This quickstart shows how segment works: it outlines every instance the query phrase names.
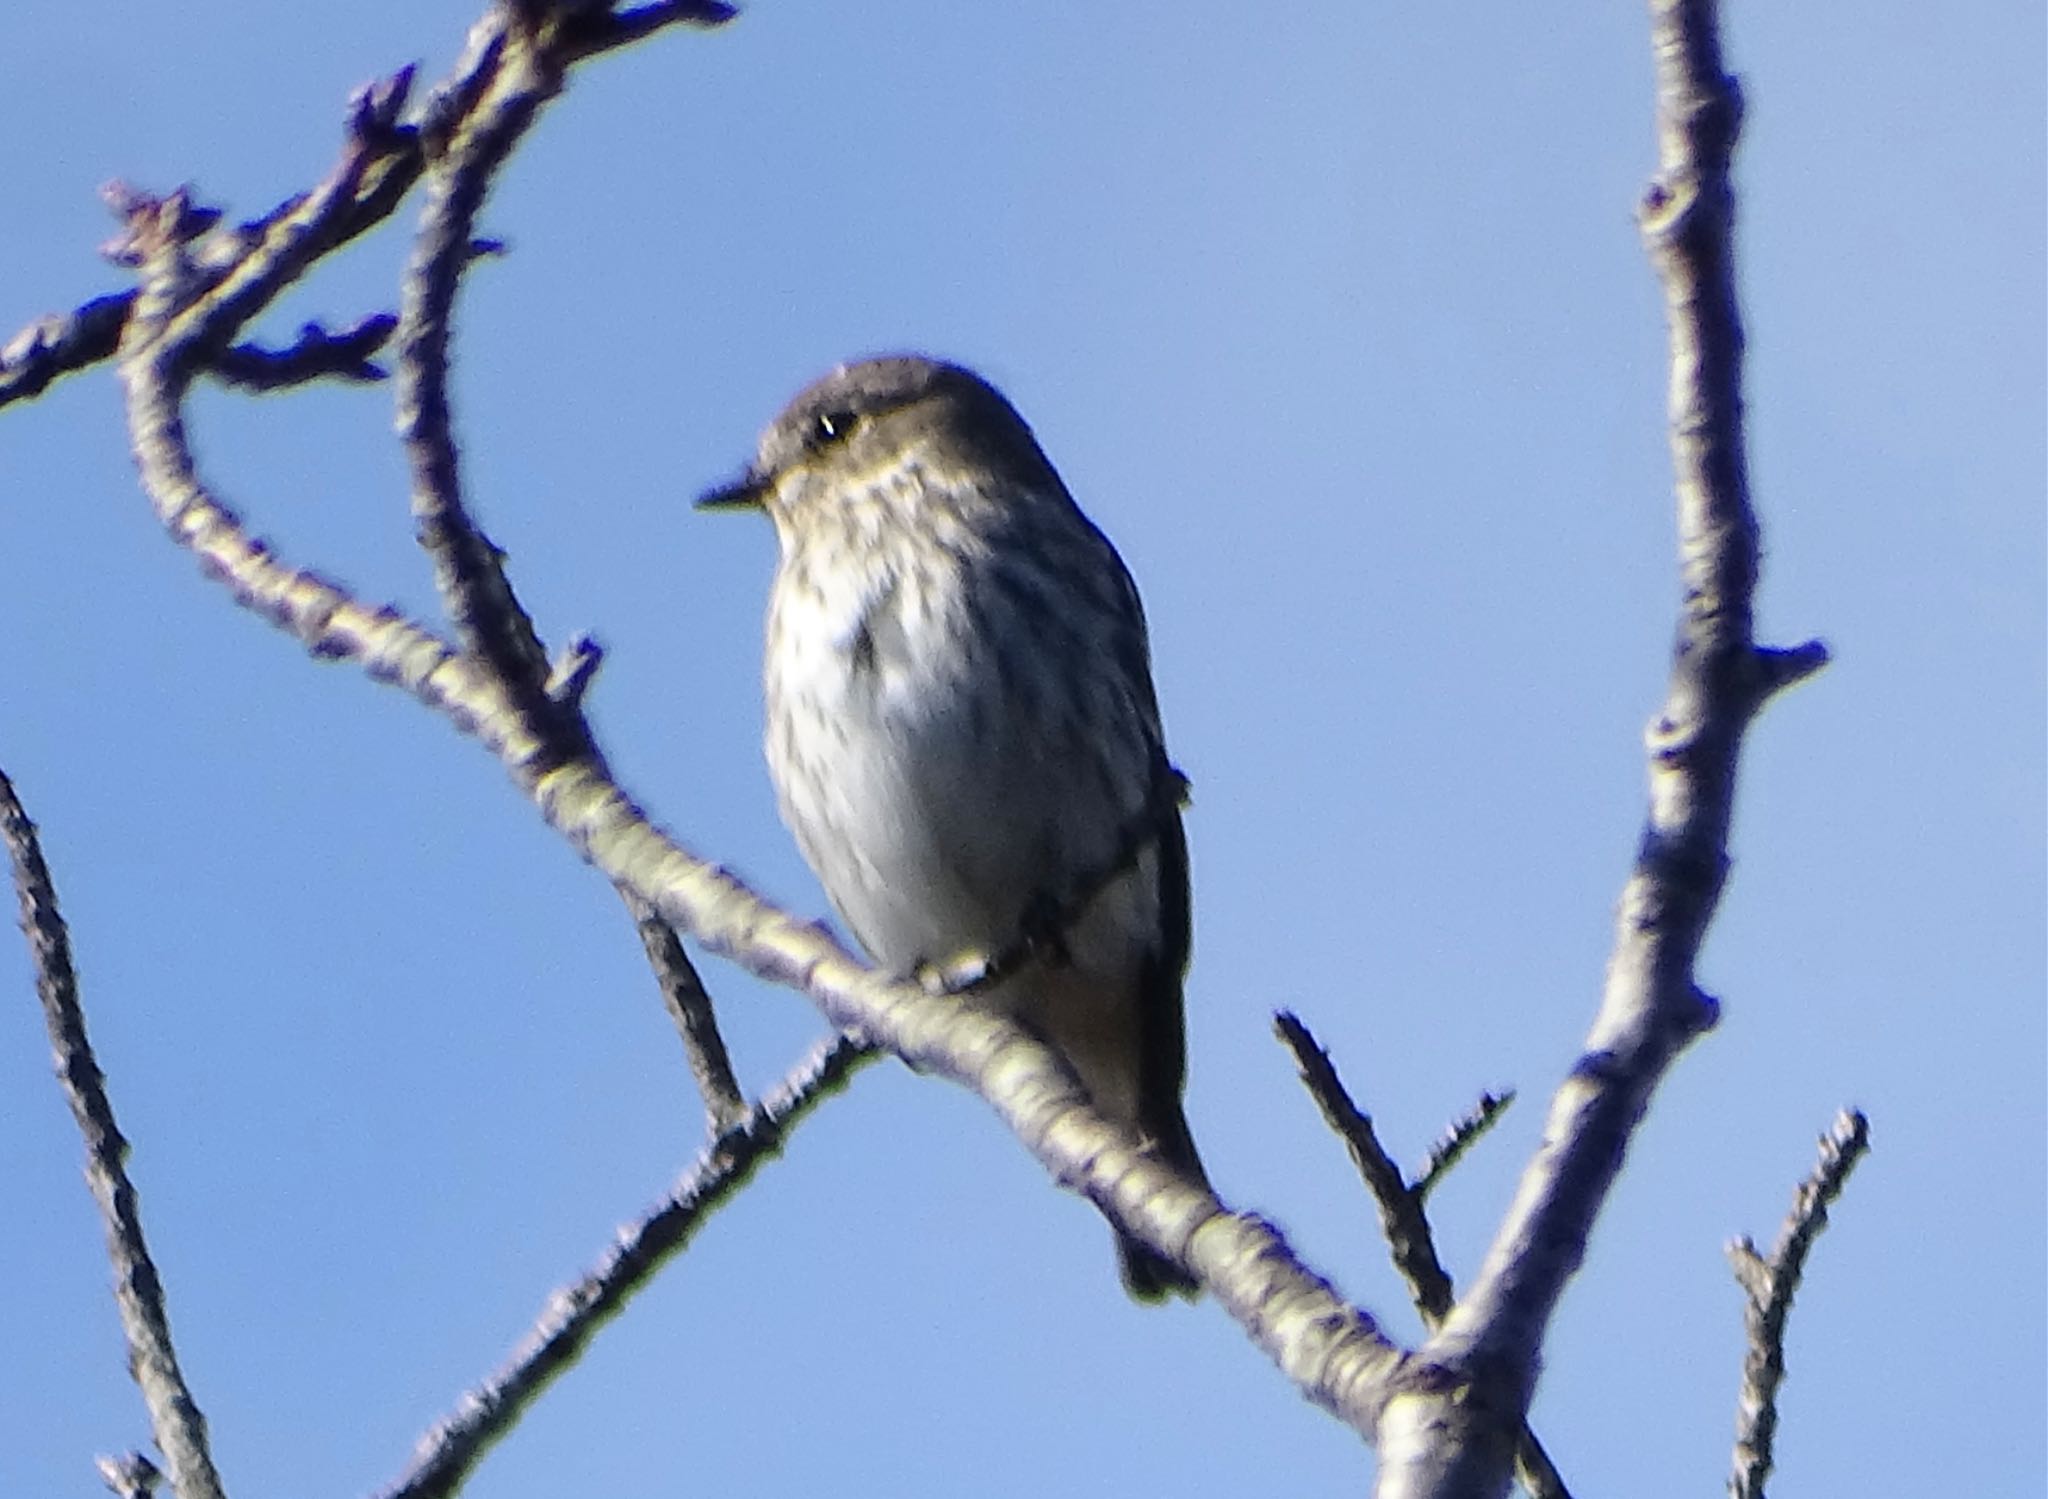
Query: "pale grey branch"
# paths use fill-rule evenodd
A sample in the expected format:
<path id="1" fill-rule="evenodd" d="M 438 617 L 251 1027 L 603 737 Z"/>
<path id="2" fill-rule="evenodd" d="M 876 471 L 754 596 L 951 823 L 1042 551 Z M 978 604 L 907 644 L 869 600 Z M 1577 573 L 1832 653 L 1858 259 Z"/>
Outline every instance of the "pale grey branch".
<path id="1" fill-rule="evenodd" d="M 119 1456 L 101 1456 L 96 1459 L 96 1466 L 106 1486 L 120 1499 L 151 1499 L 163 1476 L 150 1459 L 140 1452 L 132 1452 Z"/>
<path id="2" fill-rule="evenodd" d="M 410 263 L 403 277 L 397 343 L 397 426 L 412 472 L 412 509 L 419 541 L 431 559 L 443 608 L 465 650 L 485 661 L 542 738 L 555 742 L 564 756 L 587 751 L 591 740 L 581 714 L 547 692 L 551 669 L 537 631 L 506 578 L 499 550 L 476 522 L 463 499 L 448 391 L 453 306 L 463 274 L 473 260 L 476 221 L 497 172 L 563 83 L 560 67 L 501 11 L 491 18 L 501 28 L 471 45 L 492 64 L 477 70 L 478 84 L 437 91 L 435 127 L 427 135 L 426 199 Z"/>
<path id="3" fill-rule="evenodd" d="M 1714 0 L 1651 0 L 1660 164 L 1640 215 L 1643 236 L 1665 294 L 1671 353 L 1669 434 L 1674 470 L 1683 599 L 1666 699 L 1649 728 L 1649 809 L 1634 868 L 1624 888 L 1600 1007 L 1580 1060 L 1553 1098 L 1543 1138 L 1472 1287 L 1416 1359 L 1436 1371 L 1442 1393 L 1391 1406 L 1382 1444 L 1381 1496 L 1490 1495 L 1506 1491 L 1511 1445 L 1533 1391 L 1543 1337 L 1657 1085 L 1682 1048 L 1714 1023 L 1718 1008 L 1694 980 L 1696 958 L 1725 881 L 1739 749 L 1747 727 L 1771 692 L 1819 668 L 1826 651 L 1815 642 L 1786 653 L 1761 650 L 1753 638 L 1752 613 L 1760 550 L 1757 519 L 1750 503 L 1743 436 L 1742 337 L 1734 278 L 1732 156 L 1742 119 L 1739 91 L 1723 68 Z"/>

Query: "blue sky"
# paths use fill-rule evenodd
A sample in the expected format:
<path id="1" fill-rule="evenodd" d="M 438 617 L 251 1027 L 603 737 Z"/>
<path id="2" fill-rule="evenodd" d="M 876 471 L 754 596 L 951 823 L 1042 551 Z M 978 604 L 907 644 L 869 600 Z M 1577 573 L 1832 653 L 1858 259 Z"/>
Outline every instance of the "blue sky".
<path id="1" fill-rule="evenodd" d="M 1661 310 L 1630 216 L 1653 159 L 1645 18 L 1628 6 L 1566 17 L 1524 9 L 926 4 L 760 4 L 720 35 L 676 34 L 576 75 L 486 213 L 513 252 L 478 269 L 463 299 L 456 394 L 473 498 L 549 639 L 591 628 L 611 649 L 593 708 L 614 767 L 670 828 L 802 910 L 824 905 L 776 818 L 758 751 L 758 632 L 774 547 L 767 527 L 688 511 L 796 387 L 845 356 L 914 347 L 972 362 L 1009 392 L 1142 584 L 1173 751 L 1195 782 L 1190 1117 L 1225 1199 L 1270 1214 L 1353 1297 L 1411 1333 L 1364 1198 L 1268 1034 L 1275 1006 L 1308 1019 L 1407 1162 L 1484 1088 L 1520 1087 L 1525 1100 L 1435 1199 L 1447 1264 L 1474 1267 L 1591 1012 L 1642 800 L 1640 733 L 1659 696 L 1674 607 Z M 1866 1107 L 1877 1143 L 1820 1245 L 1794 1320 L 1780 1453 L 1784 1492 L 2039 1494 L 2044 1443 L 2043 17 L 2037 5 L 1883 3 L 1840 15 L 1743 5 L 1728 36 L 1752 106 L 1739 175 L 1755 489 L 1767 529 L 1764 630 L 1831 641 L 1838 664 L 1765 714 L 1749 744 L 1729 894 L 1701 970 L 1727 1012 L 1663 1090 L 1556 1326 L 1535 1424 L 1580 1493 L 1713 1488 L 1725 1473 L 1741 1344 L 1723 1242 L 1773 1232 L 1836 1106 Z M 407 699 L 303 656 L 200 579 L 148 518 L 104 369 L 0 415 L 1 760 L 43 825 L 187 1363 L 233 1493 L 360 1494 L 397 1473 L 413 1440 L 695 1151 L 701 1123 L 679 1052 L 617 901 L 543 829 L 489 760 Z M 1369 1457 L 1299 1400 L 1214 1309 L 1129 1308 L 1091 1210 L 1054 1192 L 972 1098 L 888 1066 L 830 1105 L 486 1463 L 471 1494 L 1233 1492 L 1358 1493 Z M 326 170 L 349 88 L 412 58 L 445 67 L 473 10 L 452 0 L 339 7 L 18 2 L 0 22 L 0 115 L 10 207 L 0 226 L 0 332 L 118 285 L 94 188 L 116 175 L 257 213 Z M 96 1493 L 90 1455 L 142 1442 L 79 1161 L 16 946 L 0 948 L 0 1343 L 0 1492 Z M 206 394 L 193 418 L 202 462 L 279 549 L 376 597 L 429 607 L 383 389 L 332 387 L 265 401 Z M 766 1086 L 819 1031 L 807 1005 L 708 965 L 745 1080 Z M 391 306 L 402 221 L 295 291 L 271 331 Z"/>

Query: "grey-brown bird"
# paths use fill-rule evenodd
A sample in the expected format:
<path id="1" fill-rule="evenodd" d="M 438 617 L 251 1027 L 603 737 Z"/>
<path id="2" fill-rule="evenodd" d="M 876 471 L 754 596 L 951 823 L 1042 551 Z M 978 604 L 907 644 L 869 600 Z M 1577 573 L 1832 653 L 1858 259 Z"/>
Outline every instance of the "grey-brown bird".
<path id="1" fill-rule="evenodd" d="M 1166 1160 L 1199 1180 L 1202 1171 L 1181 1105 L 1186 1071 L 1182 987 L 1191 948 L 1187 854 L 1178 814 L 1159 793 L 1178 780 L 1166 757 L 1139 594 L 1116 551 L 1076 505 L 1022 417 L 990 384 L 960 366 L 908 355 L 842 365 L 800 393 L 767 429 L 746 475 L 704 497 L 706 508 L 761 507 L 773 522 L 781 550 L 768 613 L 765 661 L 766 753 L 784 819 L 841 918 L 876 961 L 898 972 L 951 968 L 1014 950 L 1037 914 L 1058 909 L 1068 923 L 1015 970 L 968 1000 L 1015 1016 L 1062 1053 L 1102 1113 L 1136 1128 Z M 1140 1300 L 1195 1289 L 1186 1271 L 1128 1236 L 1118 1238 L 1124 1286 Z M 1147 833 L 1136 857 L 1118 863 L 1139 829 Z"/>

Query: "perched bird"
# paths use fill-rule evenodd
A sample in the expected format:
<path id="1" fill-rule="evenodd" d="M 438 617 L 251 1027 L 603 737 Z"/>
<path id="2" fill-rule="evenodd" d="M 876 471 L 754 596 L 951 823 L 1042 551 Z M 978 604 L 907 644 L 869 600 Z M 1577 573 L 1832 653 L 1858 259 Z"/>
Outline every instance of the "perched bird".
<path id="1" fill-rule="evenodd" d="M 1078 508 L 1022 418 L 995 388 L 967 369 L 919 356 L 844 364 L 802 391 L 765 431 L 748 472 L 699 501 L 703 509 L 763 508 L 774 524 L 781 551 L 765 628 L 766 753 L 784 819 L 841 918 L 876 961 L 899 972 L 940 970 L 1011 951 L 1036 934 L 1024 963 L 967 999 L 1019 1019 L 1064 1055 L 1101 1113 L 1135 1127 L 1165 1160 L 1199 1179 L 1201 1169 L 1182 1108 L 1185 1056 L 1182 988 L 1190 948 L 1189 879 L 1177 800 L 1160 792 L 1182 784 L 1166 759 L 1139 594 L 1115 549 Z M 1124 1235 L 1118 1242 L 1124 1286 L 1139 1300 L 1195 1290 L 1185 1270 Z M 1056 933 L 1029 930 L 1050 910 L 1064 923 Z"/>

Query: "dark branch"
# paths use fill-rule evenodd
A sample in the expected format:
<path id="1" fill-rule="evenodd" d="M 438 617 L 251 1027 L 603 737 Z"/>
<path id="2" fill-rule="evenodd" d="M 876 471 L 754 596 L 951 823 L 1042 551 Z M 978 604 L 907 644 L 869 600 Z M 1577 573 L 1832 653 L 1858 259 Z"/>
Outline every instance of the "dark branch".
<path id="1" fill-rule="evenodd" d="M 667 0 L 611 11 L 600 9 L 573 18 L 564 25 L 560 39 L 567 59 L 576 60 L 630 45 L 670 26 L 680 24 L 707 27 L 721 26 L 738 16 L 738 7 L 713 0 Z"/>
<path id="2" fill-rule="evenodd" d="M 1487 1130 L 1507 1104 L 1487 1094 L 1479 1110 L 1454 1125 L 1450 1139 L 1432 1152 L 1433 1175 L 1411 1187 L 1378 1140 L 1369 1116 L 1355 1104 L 1329 1057 L 1302 1021 L 1284 1010 L 1275 1015 L 1275 1031 L 1294 1057 L 1304 1083 L 1330 1128 L 1342 1138 L 1380 1213 L 1382 1232 L 1396 1268 L 1410 1287 L 1411 1297 L 1428 1331 L 1435 1332 L 1454 1305 L 1453 1282 L 1438 1257 L 1424 1207 L 1425 1189 Z M 1524 1423 L 1516 1450 L 1517 1476 L 1533 1499 L 1569 1499 L 1569 1490 L 1536 1435 Z"/>
<path id="3" fill-rule="evenodd" d="M 322 243 L 313 258 L 363 234 L 388 218 L 419 179 L 425 164 L 420 140 L 448 108 L 461 114 L 465 99 L 486 84 L 496 61 L 488 46 L 470 48 L 452 79 L 425 102 L 415 123 L 399 121 L 396 105 L 411 70 L 360 91 L 351 102 L 349 132 L 362 159 L 353 194 L 322 227 Z M 113 358 L 137 298 L 131 291 L 94 298 L 71 313 L 40 317 L 0 348 L 0 406 L 37 397 L 59 379 Z M 717 26 L 737 14 L 732 6 L 712 3 L 656 3 L 605 14 L 585 15 L 563 25 L 558 42 L 559 57 L 566 66 L 638 42 L 671 25 Z M 188 247 L 189 270 L 202 282 L 220 279 L 277 226 L 302 209 L 306 195 L 295 195 L 262 217 L 231 229 L 216 229 Z"/>
<path id="4" fill-rule="evenodd" d="M 222 1488 L 209 1451 L 204 1418 L 181 1372 L 174 1347 L 161 1279 L 146 1246 L 137 1195 L 124 1167 L 129 1146 L 120 1131 L 86 1032 L 67 930 L 34 827 L 4 772 L 0 772 L 0 836 L 10 857 L 20 913 L 61 1084 L 86 1147 L 88 1183 L 101 1212 L 132 1375 L 141 1389 L 158 1449 L 164 1455 L 179 1499 L 221 1499 Z M 144 1460 L 111 1460 L 103 1472 L 145 1488 L 142 1475 L 155 1469 Z"/>
<path id="5" fill-rule="evenodd" d="M 375 313 L 338 332 L 330 332 L 317 322 L 307 322 L 292 345 L 275 351 L 249 341 L 232 345 L 213 360 L 211 371 L 226 383 L 254 391 L 269 391 L 302 385 L 325 377 L 369 383 L 386 379 L 388 373 L 371 358 L 388 340 L 398 324 L 395 315 Z"/>
<path id="6" fill-rule="evenodd" d="M 1468 1151 L 1484 1137 L 1518 1096 L 1513 1089 L 1500 1094 L 1482 1093 L 1478 1104 L 1470 1111 L 1453 1122 L 1430 1150 L 1422 1169 L 1414 1181 L 1412 1190 L 1419 1202 L 1425 1201 L 1438 1184 Z"/>
<path id="7" fill-rule="evenodd" d="M 1820 1143 L 1817 1167 L 1801 1185 L 1768 1261 L 1746 1235 L 1730 1246 L 1729 1254 L 1737 1280 L 1744 1290 L 1747 1342 L 1730 1492 L 1734 1499 L 1762 1499 L 1774 1459 L 1778 1392 L 1785 1376 L 1784 1339 L 1792 1303 L 1811 1249 L 1855 1166 L 1869 1149 L 1869 1122 L 1859 1110 L 1840 1113 Z"/>
<path id="8" fill-rule="evenodd" d="M 25 328 L 0 349 L 0 406 L 38 396 L 59 378 L 113 357 L 135 295 L 132 291 L 98 297 L 69 314 L 45 316 Z"/>
<path id="9" fill-rule="evenodd" d="M 539 112 L 561 88 L 561 69 L 517 27 L 499 39 L 482 88 L 454 90 L 437 98 L 438 115 L 429 142 L 428 191 L 412 258 L 403 280 L 398 348 L 398 426 L 412 470 L 412 507 L 419 539 L 431 558 L 443 607 L 463 646 L 486 662 L 544 740 L 554 741 L 563 759 L 588 751 L 591 743 L 587 723 L 547 694 L 550 666 L 535 627 L 516 597 L 502 566 L 502 554 L 473 518 L 463 498 L 448 392 L 452 311 L 462 276 L 473 262 L 476 221 L 493 180 Z"/>
<path id="10" fill-rule="evenodd" d="M 630 892 L 623 893 L 672 1019 L 684 1043 L 687 1059 L 706 1109 L 714 1138 L 740 1126 L 749 1113 L 715 1018 L 712 1002 L 674 927 L 660 917 L 646 902 Z"/>
<path id="11" fill-rule="evenodd" d="M 1432 1329 L 1447 1315 L 1454 1301 L 1452 1282 L 1436 1254 L 1432 1232 L 1421 1210 L 1421 1203 L 1378 1140 L 1369 1117 L 1357 1107 L 1326 1053 L 1299 1018 L 1284 1010 L 1275 1016 L 1275 1031 L 1292 1054 L 1305 1085 L 1327 1124 L 1344 1142 L 1380 1213 L 1382 1230 L 1397 1269 L 1408 1284 L 1417 1309 Z"/>

